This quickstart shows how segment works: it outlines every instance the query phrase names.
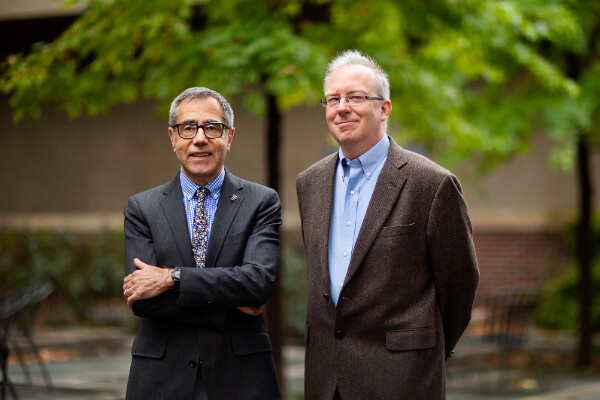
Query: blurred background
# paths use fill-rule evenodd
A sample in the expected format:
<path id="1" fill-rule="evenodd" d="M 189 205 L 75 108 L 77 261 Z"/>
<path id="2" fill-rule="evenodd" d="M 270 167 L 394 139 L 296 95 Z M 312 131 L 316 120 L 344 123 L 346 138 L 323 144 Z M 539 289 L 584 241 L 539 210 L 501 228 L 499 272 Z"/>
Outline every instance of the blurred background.
<path id="1" fill-rule="evenodd" d="M 236 175 L 276 188 L 282 200 L 283 216 L 279 285 L 266 311 L 285 398 L 302 399 L 302 367 L 305 308 L 305 268 L 295 187 L 296 174 L 337 149 L 328 133 L 320 100 L 325 66 L 339 52 L 353 47 L 375 58 L 390 75 L 393 108 L 388 132 L 401 146 L 419 152 L 453 171 L 460 178 L 472 220 L 481 277 L 472 324 L 448 366 L 449 399 L 506 398 L 600 398 L 600 350 L 594 341 L 600 324 L 600 308 L 597 293 L 600 282 L 600 197 L 594 194 L 600 186 L 600 144 L 598 103 L 600 98 L 600 3 L 594 0 L 396 0 L 351 1 L 347 0 L 0 0 L 0 188 L 0 317 L 12 387 L 23 398 L 123 398 L 129 363 L 128 353 L 136 322 L 122 299 L 123 257 L 123 208 L 128 196 L 173 179 L 179 166 L 168 141 L 167 122 L 169 101 L 189 86 L 206 86 L 225 94 L 234 107 L 236 134 L 225 166 Z M 84 375 L 92 370 L 105 375 Z"/>

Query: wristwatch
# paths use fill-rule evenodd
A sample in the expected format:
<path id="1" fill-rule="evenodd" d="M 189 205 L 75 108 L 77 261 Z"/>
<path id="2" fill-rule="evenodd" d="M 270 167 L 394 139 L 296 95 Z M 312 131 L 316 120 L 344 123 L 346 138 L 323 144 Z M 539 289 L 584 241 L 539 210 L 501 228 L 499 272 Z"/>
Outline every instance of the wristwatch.
<path id="1" fill-rule="evenodd" d="M 180 275 L 181 271 L 180 268 L 174 268 L 171 273 L 171 278 L 173 279 L 174 285 L 174 289 L 178 291 L 180 287 Z"/>

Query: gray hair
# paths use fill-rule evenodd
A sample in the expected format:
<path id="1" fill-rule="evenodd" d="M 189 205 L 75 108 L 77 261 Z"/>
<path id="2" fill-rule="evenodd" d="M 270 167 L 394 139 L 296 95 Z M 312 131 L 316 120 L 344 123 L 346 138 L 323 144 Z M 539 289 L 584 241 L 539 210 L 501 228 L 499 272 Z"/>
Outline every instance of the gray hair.
<path id="1" fill-rule="evenodd" d="M 346 50 L 332 59 L 327 68 L 327 71 L 324 80 L 323 89 L 325 94 L 330 76 L 336 71 L 342 67 L 349 65 L 362 65 L 367 67 L 374 71 L 376 75 L 376 86 L 377 94 L 385 99 L 390 99 L 390 85 L 387 73 L 370 57 L 356 50 Z"/>
<path id="2" fill-rule="evenodd" d="M 170 106 L 169 119 L 169 126 L 172 127 L 176 124 L 178 116 L 180 104 L 185 100 L 191 101 L 194 100 L 199 100 L 209 98 L 213 98 L 217 100 L 221 106 L 222 112 L 223 123 L 230 128 L 234 126 L 234 113 L 232 108 L 228 101 L 219 93 L 211 89 L 203 87 L 191 87 L 184 91 L 174 99 Z"/>

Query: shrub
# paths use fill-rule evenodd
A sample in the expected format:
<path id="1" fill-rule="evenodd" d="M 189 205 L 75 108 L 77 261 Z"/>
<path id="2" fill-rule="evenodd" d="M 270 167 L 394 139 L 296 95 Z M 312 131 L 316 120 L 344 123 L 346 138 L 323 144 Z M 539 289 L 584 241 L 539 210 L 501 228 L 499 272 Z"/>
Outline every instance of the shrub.
<path id="1" fill-rule="evenodd" d="M 282 275 L 283 308 L 285 311 L 284 322 L 292 335 L 302 338 L 304 336 L 306 315 L 306 297 L 307 293 L 306 274 L 306 263 L 302 253 L 289 246 L 281 249 L 282 271 Z"/>
<path id="2" fill-rule="evenodd" d="M 12 289 L 26 286 L 35 281 L 51 281 L 55 287 L 52 297 L 66 300 L 79 319 L 86 319 L 86 304 L 93 299 L 107 299 L 121 296 L 123 273 L 123 232 L 104 232 L 98 235 L 88 236 L 76 235 L 72 232 L 36 231 L 2 231 L 0 235 L 0 274 L 4 277 L 0 282 L 0 293 L 5 293 Z"/>
<path id="3" fill-rule="evenodd" d="M 564 274 L 546 284 L 543 290 L 540 303 L 536 310 L 534 317 L 535 323 L 541 326 L 554 329 L 575 330 L 579 328 L 580 314 L 579 290 L 580 274 L 579 267 L 573 261 Z M 592 254 L 592 283 L 594 290 L 592 309 L 594 325 L 596 329 L 600 329 L 600 300 L 596 294 L 600 284 L 600 219 L 596 219 L 592 231 L 592 241 L 593 245 Z M 573 222 L 563 232 L 563 239 L 573 258 L 576 259 L 577 251 L 577 225 Z"/>

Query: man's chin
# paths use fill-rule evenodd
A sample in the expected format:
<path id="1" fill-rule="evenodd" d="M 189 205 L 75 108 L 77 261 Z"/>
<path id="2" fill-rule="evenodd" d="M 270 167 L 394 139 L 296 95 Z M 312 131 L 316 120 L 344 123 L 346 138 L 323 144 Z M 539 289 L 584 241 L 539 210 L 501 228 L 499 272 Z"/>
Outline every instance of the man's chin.
<path id="1" fill-rule="evenodd" d="M 335 137 L 336 142 L 341 146 L 352 146 L 356 144 L 357 142 L 356 137 L 351 133 L 353 132 L 345 132 Z"/>
<path id="2" fill-rule="evenodd" d="M 185 170 L 186 176 L 195 183 L 199 185 L 203 186 L 209 183 L 216 175 L 214 169 L 210 168 L 191 168 Z"/>

